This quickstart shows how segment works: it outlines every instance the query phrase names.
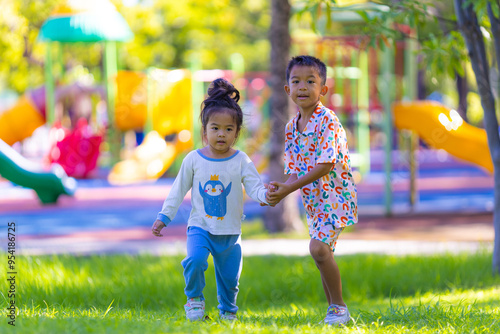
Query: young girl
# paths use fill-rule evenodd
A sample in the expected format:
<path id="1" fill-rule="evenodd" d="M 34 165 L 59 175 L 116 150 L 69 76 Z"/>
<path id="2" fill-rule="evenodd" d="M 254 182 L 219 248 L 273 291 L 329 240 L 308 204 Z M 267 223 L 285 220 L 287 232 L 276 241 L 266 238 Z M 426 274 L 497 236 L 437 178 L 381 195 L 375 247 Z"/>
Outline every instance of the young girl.
<path id="1" fill-rule="evenodd" d="M 222 319 L 236 320 L 238 284 L 241 271 L 242 256 L 240 243 L 241 223 L 243 212 L 243 184 L 248 195 L 256 201 L 266 204 L 266 190 L 254 165 L 245 153 L 232 148 L 239 134 L 243 119 L 243 114 L 239 104 L 239 91 L 230 83 L 223 79 L 215 79 L 208 90 L 208 96 L 202 104 L 201 118 L 204 140 L 208 145 L 201 149 L 190 152 L 183 161 L 180 170 L 152 228 L 153 235 L 161 237 L 161 231 L 174 217 L 186 193 L 191 189 L 191 198 L 192 210 L 188 219 L 187 238 L 187 256 L 182 262 L 186 284 L 185 291 L 187 302 L 184 306 L 187 320 L 203 320 L 205 306 L 204 297 L 202 292 L 205 285 L 204 273 L 208 266 L 207 260 L 210 252 L 214 260 L 220 315 Z"/>

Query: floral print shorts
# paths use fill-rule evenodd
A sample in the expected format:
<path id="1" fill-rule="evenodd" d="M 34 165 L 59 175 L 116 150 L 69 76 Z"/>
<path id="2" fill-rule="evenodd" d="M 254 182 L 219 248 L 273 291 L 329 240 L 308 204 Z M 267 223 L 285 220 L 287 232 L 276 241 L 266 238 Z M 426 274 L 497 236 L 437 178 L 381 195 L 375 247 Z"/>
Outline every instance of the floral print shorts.
<path id="1" fill-rule="evenodd" d="M 345 227 L 335 228 L 334 223 L 330 222 L 324 223 L 326 222 L 317 222 L 317 220 L 314 224 L 309 224 L 309 234 L 311 238 L 325 243 L 329 245 L 334 253 L 338 238 L 340 234 L 344 229 Z"/>

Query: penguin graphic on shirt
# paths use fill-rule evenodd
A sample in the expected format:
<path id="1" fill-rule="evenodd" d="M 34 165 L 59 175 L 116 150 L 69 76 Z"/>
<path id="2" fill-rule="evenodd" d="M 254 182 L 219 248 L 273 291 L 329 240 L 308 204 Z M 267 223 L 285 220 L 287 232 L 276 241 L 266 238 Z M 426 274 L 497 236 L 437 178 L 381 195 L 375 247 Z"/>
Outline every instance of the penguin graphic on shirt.
<path id="1" fill-rule="evenodd" d="M 206 217 L 211 218 L 214 216 L 217 217 L 217 220 L 223 220 L 226 214 L 227 210 L 227 197 L 230 193 L 231 187 L 232 182 L 230 182 L 226 189 L 224 185 L 219 179 L 219 175 L 211 175 L 210 180 L 206 182 L 203 188 L 200 181 L 199 186 L 199 190 L 202 197 L 206 214 Z"/>

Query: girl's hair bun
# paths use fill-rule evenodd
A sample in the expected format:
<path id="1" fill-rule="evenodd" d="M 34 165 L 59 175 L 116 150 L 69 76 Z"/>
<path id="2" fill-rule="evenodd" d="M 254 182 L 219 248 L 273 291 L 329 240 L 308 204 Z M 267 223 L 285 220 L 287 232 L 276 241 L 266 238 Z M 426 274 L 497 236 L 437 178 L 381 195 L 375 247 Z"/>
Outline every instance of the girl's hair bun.
<path id="1" fill-rule="evenodd" d="M 200 117 L 204 132 L 211 116 L 214 113 L 222 111 L 230 111 L 231 115 L 233 116 L 237 126 L 237 133 L 241 129 L 243 121 L 243 113 L 238 103 L 240 96 L 239 91 L 228 81 L 222 78 L 218 78 L 211 83 L 208 89 L 206 98 L 203 102 Z"/>
<path id="2" fill-rule="evenodd" d="M 218 78 L 212 82 L 208 90 L 208 100 L 228 99 L 232 99 L 237 103 L 240 98 L 240 93 L 231 83 L 226 80 L 222 78 Z"/>

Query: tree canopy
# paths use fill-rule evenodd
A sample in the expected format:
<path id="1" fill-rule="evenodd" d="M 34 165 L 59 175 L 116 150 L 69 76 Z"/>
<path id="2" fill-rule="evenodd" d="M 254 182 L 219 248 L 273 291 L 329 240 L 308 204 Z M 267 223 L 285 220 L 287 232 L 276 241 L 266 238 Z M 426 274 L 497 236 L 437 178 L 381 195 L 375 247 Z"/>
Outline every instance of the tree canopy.
<path id="1" fill-rule="evenodd" d="M 255 71 L 268 70 L 270 48 L 267 34 L 270 24 L 270 13 L 268 1 L 262 0 L 224 0 L 210 1 L 194 0 L 172 1 L 165 0 L 147 1 L 143 0 L 129 1 L 112 0 L 120 13 L 124 16 L 135 36 L 133 40 L 119 45 L 118 58 L 119 68 L 142 71 L 149 67 L 168 68 L 187 68 L 192 54 L 199 58 L 204 68 L 230 68 L 230 54 L 239 53 L 244 56 L 246 70 Z M 2 36 L 0 43 L 0 89 L 8 88 L 21 93 L 26 90 L 43 84 L 45 53 L 46 46 L 37 40 L 39 30 L 54 8 L 65 0 L 32 1 L 24 0 L 0 0 L 0 32 Z M 67 70 L 79 65 L 84 67 L 97 76 L 102 66 L 102 46 L 98 44 L 91 45 L 80 43 L 59 47 L 57 59 Z"/>

